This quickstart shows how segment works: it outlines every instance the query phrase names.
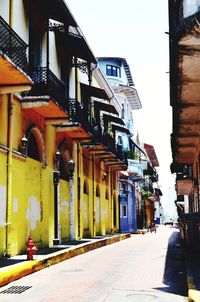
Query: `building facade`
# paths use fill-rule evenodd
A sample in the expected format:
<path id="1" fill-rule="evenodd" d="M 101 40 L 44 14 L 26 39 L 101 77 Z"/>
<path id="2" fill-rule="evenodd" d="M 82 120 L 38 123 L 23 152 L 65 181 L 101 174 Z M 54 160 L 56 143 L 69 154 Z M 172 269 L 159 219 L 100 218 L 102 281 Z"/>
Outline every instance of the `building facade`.
<path id="1" fill-rule="evenodd" d="M 30 234 L 39 249 L 68 240 L 76 240 L 80 238 L 107 234 L 119 229 L 118 188 L 117 174 L 119 170 L 126 169 L 126 153 L 117 144 L 117 129 L 110 129 L 109 114 L 115 122 L 116 126 L 120 127 L 123 122 L 117 110 L 113 105 L 116 101 L 114 94 L 101 71 L 93 54 L 75 20 L 64 1 L 52 0 L 29 1 L 25 0 L 12 1 L 2 0 L 0 4 L 0 112 L 2 124 L 0 132 L 0 201 L 1 205 L 0 220 L 0 253 L 15 255 L 25 250 L 27 238 Z"/>
<path id="2" fill-rule="evenodd" d="M 169 26 L 170 48 L 170 103 L 172 107 L 173 115 L 173 127 L 171 137 L 171 144 L 173 161 L 171 165 L 171 172 L 176 174 L 176 184 L 178 213 L 181 214 L 185 212 L 200 212 L 200 114 L 199 87 L 200 75 L 199 71 L 200 63 L 199 55 L 200 43 L 199 35 L 200 29 L 200 5 L 199 1 L 193 1 L 185 0 L 179 1 L 169 0 Z"/>
<path id="3" fill-rule="evenodd" d="M 143 178 L 143 173 L 140 158 L 141 148 L 136 144 L 135 139 L 137 134 L 133 118 L 132 111 L 140 109 L 142 106 L 136 89 L 132 77 L 131 71 L 125 58 L 111 57 L 99 57 L 98 61 L 112 88 L 115 93 L 117 99 L 119 110 L 119 114 L 124 123 L 124 127 L 117 127 L 113 123 L 113 125 L 117 130 L 117 140 L 119 145 L 121 145 L 121 150 L 127 152 L 128 156 L 128 167 L 127 171 L 119 173 L 119 194 L 120 220 L 120 232 L 135 232 L 137 228 L 136 199 L 136 191 L 137 183 Z"/>

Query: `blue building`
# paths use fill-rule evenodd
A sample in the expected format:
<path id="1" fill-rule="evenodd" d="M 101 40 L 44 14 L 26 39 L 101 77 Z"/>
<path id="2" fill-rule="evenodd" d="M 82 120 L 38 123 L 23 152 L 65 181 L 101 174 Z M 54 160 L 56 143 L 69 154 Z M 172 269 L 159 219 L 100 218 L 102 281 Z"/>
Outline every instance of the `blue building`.
<path id="1" fill-rule="evenodd" d="M 137 230 L 137 205 L 140 201 L 136 193 L 137 182 L 143 178 L 143 172 L 141 162 L 141 157 L 145 154 L 136 141 L 137 139 L 137 132 L 134 123 L 132 111 L 140 109 L 142 106 L 136 89 L 134 84 L 129 66 L 127 63 L 126 59 L 117 57 L 99 57 L 98 60 L 100 67 L 104 73 L 116 96 L 118 110 L 120 117 L 124 122 L 124 126 L 114 125 L 113 123 L 112 127 L 115 127 L 117 142 L 121 149 L 121 151 L 127 151 L 128 155 L 128 171 L 119 171 L 119 190 L 120 224 L 120 232 L 133 232 Z"/>

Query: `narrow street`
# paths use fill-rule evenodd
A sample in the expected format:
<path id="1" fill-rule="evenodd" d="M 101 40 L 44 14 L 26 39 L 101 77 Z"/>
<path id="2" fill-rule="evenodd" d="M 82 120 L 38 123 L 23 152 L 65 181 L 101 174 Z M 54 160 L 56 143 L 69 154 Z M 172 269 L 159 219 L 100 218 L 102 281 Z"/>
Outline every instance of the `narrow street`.
<path id="1" fill-rule="evenodd" d="M 100 301 L 111 302 L 135 301 L 139 302 L 152 301 L 187 301 L 186 276 L 184 270 L 184 264 L 182 251 L 179 240 L 178 231 L 177 227 L 163 226 L 159 226 L 156 233 L 148 233 L 144 235 L 134 235 L 130 238 L 119 242 L 87 253 L 60 263 L 11 283 L 0 289 L 0 302 L 12 301 L 39 302 L 48 302 L 53 301 L 62 302 L 71 301 L 76 302 L 80 301 L 95 302 Z M 5 290 L 11 288 L 12 286 L 16 287 L 16 293 L 6 293 Z M 21 286 L 25 286 L 28 288 L 20 293 Z"/>

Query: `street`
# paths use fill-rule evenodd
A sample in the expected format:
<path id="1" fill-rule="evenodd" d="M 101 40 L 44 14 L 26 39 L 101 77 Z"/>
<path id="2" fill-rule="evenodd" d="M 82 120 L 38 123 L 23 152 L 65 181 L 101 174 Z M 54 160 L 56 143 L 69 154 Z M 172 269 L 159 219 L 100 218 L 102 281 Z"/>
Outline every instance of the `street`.
<path id="1" fill-rule="evenodd" d="M 186 275 L 184 269 L 183 252 L 180 246 L 178 228 L 169 226 L 159 226 L 156 233 L 147 233 L 144 235 L 132 235 L 131 238 L 95 250 L 54 265 L 28 276 L 0 288 L 0 302 L 12 301 L 19 302 L 65 302 L 69 301 L 78 302 L 119 302 L 132 301 L 143 302 L 160 301 L 164 302 L 179 301 L 187 301 Z M 11 289 L 11 293 L 6 289 Z"/>

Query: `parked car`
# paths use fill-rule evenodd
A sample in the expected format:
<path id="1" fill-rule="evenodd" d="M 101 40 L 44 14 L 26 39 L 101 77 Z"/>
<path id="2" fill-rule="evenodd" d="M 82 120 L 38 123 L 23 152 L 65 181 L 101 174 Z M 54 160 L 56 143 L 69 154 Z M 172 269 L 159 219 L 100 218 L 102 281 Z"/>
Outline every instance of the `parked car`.
<path id="1" fill-rule="evenodd" d="M 172 225 L 173 227 L 173 223 L 174 223 L 172 218 L 168 218 L 170 219 L 166 219 L 164 222 L 164 225 Z"/>

